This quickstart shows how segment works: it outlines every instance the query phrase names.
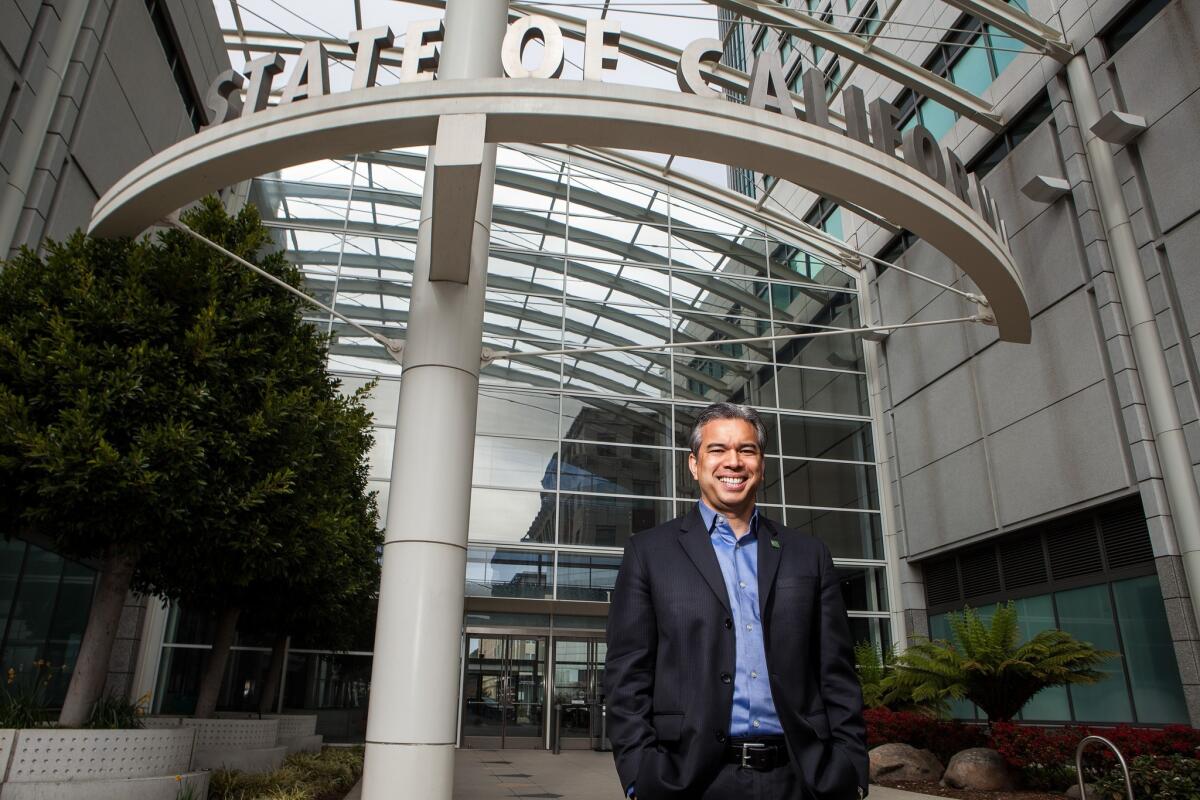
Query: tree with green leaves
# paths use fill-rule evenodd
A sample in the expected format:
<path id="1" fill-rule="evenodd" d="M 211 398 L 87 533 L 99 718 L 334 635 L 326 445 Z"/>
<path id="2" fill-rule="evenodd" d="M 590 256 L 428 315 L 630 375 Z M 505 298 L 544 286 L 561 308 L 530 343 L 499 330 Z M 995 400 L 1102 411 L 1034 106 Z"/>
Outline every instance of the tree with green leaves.
<path id="1" fill-rule="evenodd" d="M 1010 721 L 1030 699 L 1046 687 L 1095 683 L 1107 676 L 1094 668 L 1118 654 L 1101 650 L 1060 630 L 1044 630 L 1022 644 L 1015 605 L 1010 602 L 998 606 L 990 624 L 985 624 L 976 610 L 970 608 L 948 615 L 954 641 L 918 640 L 897 657 L 891 674 L 885 683 L 891 691 L 907 697 L 920 704 L 933 704 L 945 710 L 949 700 L 966 699 L 978 705 L 991 721 Z"/>
<path id="2" fill-rule="evenodd" d="M 336 383 L 326 375 L 324 338 L 302 320 L 298 299 L 180 232 L 171 230 L 140 240 L 97 240 L 78 234 L 61 244 L 47 243 L 44 258 L 25 250 L 0 272 L 0 485 L 0 524 L 7 535 L 34 534 L 49 538 L 64 555 L 100 562 L 99 584 L 59 722 L 66 727 L 82 724 L 101 693 L 123 600 L 130 588 L 224 610 L 222 634 L 232 640 L 238 604 L 255 582 L 282 581 L 332 552 L 321 544 L 328 537 L 374 536 L 374 498 L 366 493 L 361 462 L 369 445 L 368 418 L 357 400 L 337 397 Z M 294 286 L 300 275 L 277 254 L 258 257 L 270 241 L 252 206 L 232 218 L 211 198 L 183 217 L 187 225 Z M 355 479 L 330 478 L 325 465 L 352 463 Z"/>

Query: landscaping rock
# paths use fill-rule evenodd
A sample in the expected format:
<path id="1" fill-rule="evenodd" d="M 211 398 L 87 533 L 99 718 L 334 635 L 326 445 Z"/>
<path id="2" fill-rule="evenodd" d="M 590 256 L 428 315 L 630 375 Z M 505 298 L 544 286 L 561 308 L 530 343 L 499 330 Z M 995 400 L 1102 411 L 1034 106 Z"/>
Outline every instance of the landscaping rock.
<path id="1" fill-rule="evenodd" d="M 944 769 L 942 764 L 932 752 L 901 743 L 888 743 L 873 748 L 869 753 L 869 774 L 871 783 L 882 779 L 888 781 L 938 781 Z"/>
<path id="2" fill-rule="evenodd" d="M 1093 785 L 1089 783 L 1085 784 L 1085 794 L 1081 795 L 1079 787 L 1077 783 L 1070 786 L 1065 792 L 1065 796 L 1074 800 L 1102 800 L 1102 796 L 1095 789 Z"/>
<path id="3" fill-rule="evenodd" d="M 946 769 L 941 782 L 943 786 L 956 789 L 983 791 L 1010 791 L 1016 788 L 1016 781 L 1000 753 L 992 748 L 968 748 L 955 754 Z"/>

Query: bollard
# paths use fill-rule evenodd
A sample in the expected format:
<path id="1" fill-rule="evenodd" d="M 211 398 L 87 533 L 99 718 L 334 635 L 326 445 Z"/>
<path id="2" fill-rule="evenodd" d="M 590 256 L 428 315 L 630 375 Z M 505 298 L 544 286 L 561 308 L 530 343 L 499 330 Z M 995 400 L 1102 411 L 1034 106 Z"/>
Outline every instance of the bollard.
<path id="1" fill-rule="evenodd" d="M 553 755 L 560 755 L 561 749 L 562 703 L 555 704 L 554 721 L 554 738 Z"/>

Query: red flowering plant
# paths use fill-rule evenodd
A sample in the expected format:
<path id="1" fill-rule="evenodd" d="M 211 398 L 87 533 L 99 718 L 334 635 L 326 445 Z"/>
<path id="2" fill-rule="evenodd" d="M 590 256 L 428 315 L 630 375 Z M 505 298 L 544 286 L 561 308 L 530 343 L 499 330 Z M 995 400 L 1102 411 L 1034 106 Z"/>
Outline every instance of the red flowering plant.
<path id="1" fill-rule="evenodd" d="M 869 749 L 885 743 L 902 743 L 933 752 L 944 765 L 953 754 L 963 749 L 987 745 L 987 740 L 980 726 L 970 725 L 957 721 L 932 718 L 927 714 L 908 711 L 893 711 L 886 708 L 875 708 L 864 711 Z"/>
<path id="2" fill-rule="evenodd" d="M 1171 725 L 1164 728 L 1152 728 L 1123 725 L 1112 727 L 1079 726 L 1045 727 L 1004 722 L 992 724 L 989 746 L 1000 752 L 1008 763 L 1022 775 L 1026 784 L 1032 788 L 1061 789 L 1075 781 L 1075 752 L 1080 740 L 1089 735 L 1101 736 L 1114 743 L 1129 763 L 1141 755 L 1160 763 L 1159 769 L 1167 769 L 1172 756 L 1196 758 L 1200 742 L 1200 730 L 1182 725 Z M 1111 750 L 1098 744 L 1086 749 L 1084 763 L 1089 780 L 1104 774 L 1116 766 L 1116 758 Z"/>

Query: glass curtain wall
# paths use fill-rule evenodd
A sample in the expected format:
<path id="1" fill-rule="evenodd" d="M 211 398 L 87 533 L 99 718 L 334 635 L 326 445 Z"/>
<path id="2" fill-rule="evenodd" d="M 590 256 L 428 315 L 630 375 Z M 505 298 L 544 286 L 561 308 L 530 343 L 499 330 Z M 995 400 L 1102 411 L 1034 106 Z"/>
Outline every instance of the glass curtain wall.
<path id="1" fill-rule="evenodd" d="M 600 170 L 595 161 L 561 148 L 501 148 L 499 158 L 482 346 L 523 356 L 496 360 L 481 370 L 465 593 L 469 597 L 607 602 L 629 535 L 688 511 L 698 495 L 686 465 L 688 432 L 698 410 L 717 399 L 748 403 L 761 410 L 771 432 L 766 484 L 760 499 L 767 514 L 825 539 L 838 562 L 857 637 L 885 646 L 891 641 L 873 437 L 861 340 L 848 334 L 813 339 L 738 343 L 748 337 L 854 327 L 860 323 L 856 275 L 753 222 L 752 216 L 682 197 L 669 186 Z M 303 271 L 307 291 L 360 323 L 400 339 L 406 324 L 424 167 L 424 150 L 382 152 L 302 166 L 256 180 L 250 193 L 289 259 Z M 377 343 L 316 310 L 310 321 L 331 333 L 330 364 L 348 392 L 378 378 L 368 403 L 375 413 L 376 441 L 371 458 L 371 483 L 385 512 L 401 369 Z M 545 354 L 559 349 L 669 345 L 676 349 Z"/>

